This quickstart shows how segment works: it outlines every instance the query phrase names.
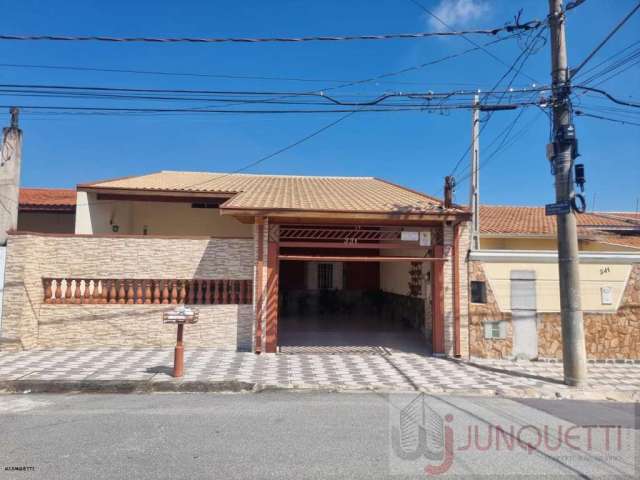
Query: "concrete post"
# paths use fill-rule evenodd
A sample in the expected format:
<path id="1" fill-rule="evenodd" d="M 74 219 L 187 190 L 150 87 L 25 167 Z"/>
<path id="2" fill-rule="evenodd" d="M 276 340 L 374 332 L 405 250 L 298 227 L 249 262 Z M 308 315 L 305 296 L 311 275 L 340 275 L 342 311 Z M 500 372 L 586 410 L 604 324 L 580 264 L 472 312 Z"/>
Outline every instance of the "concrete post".
<path id="1" fill-rule="evenodd" d="M 11 108 L 11 122 L 10 126 L 3 129 L 3 139 L 0 151 L 0 245 L 6 245 L 7 239 L 7 231 L 17 229 L 20 177 L 21 165 L 22 133 L 18 126 L 18 116 L 19 112 L 17 108 Z"/>

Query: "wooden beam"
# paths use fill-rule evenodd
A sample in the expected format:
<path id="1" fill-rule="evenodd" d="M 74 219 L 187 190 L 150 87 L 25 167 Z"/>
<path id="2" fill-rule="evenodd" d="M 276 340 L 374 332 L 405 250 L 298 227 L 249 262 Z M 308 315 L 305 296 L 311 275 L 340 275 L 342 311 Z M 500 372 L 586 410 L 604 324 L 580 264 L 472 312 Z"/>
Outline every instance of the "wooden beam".
<path id="1" fill-rule="evenodd" d="M 302 248 L 325 248 L 368 249 L 426 249 L 430 247 L 422 247 L 417 244 L 417 242 L 398 242 L 376 243 L 357 243 L 335 242 L 302 241 L 283 241 L 279 243 L 281 247 Z"/>
<path id="2" fill-rule="evenodd" d="M 155 195 L 132 193 L 125 194 L 103 193 L 97 193 L 97 200 L 124 201 L 160 202 L 183 203 L 202 203 L 215 204 L 217 207 L 229 198 L 227 197 L 220 197 L 197 195 L 198 196 L 179 195 L 153 194 Z"/>
<path id="3" fill-rule="evenodd" d="M 408 256 L 340 256 L 306 255 L 300 255 L 283 254 L 279 255 L 279 260 L 296 261 L 313 261 L 338 262 L 342 261 L 347 262 L 389 262 L 398 261 L 421 262 L 433 262 L 438 263 L 447 261 L 443 258 Z"/>

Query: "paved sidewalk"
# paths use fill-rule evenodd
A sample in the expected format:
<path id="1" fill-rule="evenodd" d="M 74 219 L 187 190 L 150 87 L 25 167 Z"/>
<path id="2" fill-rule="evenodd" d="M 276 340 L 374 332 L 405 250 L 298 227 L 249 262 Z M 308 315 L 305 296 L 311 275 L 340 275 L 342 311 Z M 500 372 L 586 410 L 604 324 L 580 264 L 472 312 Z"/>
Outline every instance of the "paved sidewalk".
<path id="1" fill-rule="evenodd" d="M 347 390 L 412 391 L 418 390 L 433 393 L 458 393 L 537 397 L 612 398 L 628 400 L 640 399 L 640 364 L 626 364 L 610 363 L 589 365 L 590 385 L 583 391 L 570 388 L 562 384 L 562 363 L 539 362 L 483 361 L 468 362 L 404 353 L 388 355 L 364 354 L 300 354 L 294 355 L 256 354 L 212 349 L 188 349 L 185 354 L 185 377 L 175 380 L 171 375 L 173 350 L 169 348 L 125 349 L 96 348 L 92 349 L 64 350 L 60 349 L 23 351 L 16 353 L 0 352 L 0 380 L 5 386 L 13 382 L 74 382 L 94 383 L 116 381 L 154 383 L 169 382 L 240 382 L 254 385 L 258 388 L 319 388 Z"/>

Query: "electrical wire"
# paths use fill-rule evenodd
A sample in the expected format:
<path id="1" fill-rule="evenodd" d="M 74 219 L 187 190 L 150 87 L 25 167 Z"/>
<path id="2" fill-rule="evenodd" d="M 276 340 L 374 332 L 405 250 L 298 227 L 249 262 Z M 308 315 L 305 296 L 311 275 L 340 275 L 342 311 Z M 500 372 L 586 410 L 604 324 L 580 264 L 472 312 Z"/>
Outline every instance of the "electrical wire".
<path id="1" fill-rule="evenodd" d="M 515 73 L 512 77 L 507 88 L 507 91 L 533 52 L 533 48 L 537 40 L 546 29 L 546 26 L 544 29 L 540 29 L 529 44 L 516 58 L 509 68 L 500 78 L 495 84 L 493 89 L 497 88 L 504 79 L 508 76 L 510 72 L 516 69 Z M 456 173 L 462 162 L 470 151 L 471 149 L 471 144 L 468 144 L 467 147 L 454 166 L 450 174 L 452 177 Z M 489 112 L 488 118 L 479 130 L 478 135 L 482 133 L 487 126 L 492 116 L 491 112 Z M 516 67 L 519 61 L 521 66 Z M 499 104 L 503 97 L 498 102 Z"/>
<path id="2" fill-rule="evenodd" d="M 538 28 L 544 22 L 537 20 L 522 23 L 511 24 L 489 29 L 480 29 L 449 32 L 425 32 L 358 35 L 313 36 L 295 37 L 190 37 L 121 37 L 90 35 L 85 36 L 73 35 L 20 35 L 0 34 L 0 40 L 21 41 L 66 41 L 124 43 L 144 43 L 167 44 L 183 43 L 196 44 L 243 43 L 253 44 L 258 43 L 295 43 L 319 41 L 356 41 L 408 39 L 470 35 L 496 35 L 502 32 L 526 31 Z"/>
<path id="3" fill-rule="evenodd" d="M 408 0 L 422 10 L 441 24 L 451 32 L 454 31 L 453 27 L 445 22 L 445 21 L 423 5 L 422 3 L 417 0 Z M 461 35 L 463 39 L 472 45 L 479 48 L 486 54 L 493 59 L 504 66 L 509 67 L 509 64 L 491 52 L 481 46 L 473 40 L 469 38 L 465 35 Z M 538 81 L 524 72 L 522 74 L 530 80 L 534 82 Z"/>
<path id="4" fill-rule="evenodd" d="M 636 126 L 640 126 L 640 123 L 636 122 L 608 117 L 592 114 L 587 113 L 580 110 L 576 110 L 575 113 L 578 116 L 588 117 L 603 120 L 622 124 Z"/>
<path id="5" fill-rule="evenodd" d="M 572 88 L 580 89 L 586 91 L 594 92 L 602 95 L 606 97 L 613 102 L 620 105 L 629 106 L 635 108 L 640 108 L 640 104 L 633 102 L 627 102 L 619 99 L 613 96 L 604 90 L 596 88 L 584 86 L 585 85 L 577 85 Z"/>
<path id="6" fill-rule="evenodd" d="M 570 78 L 572 78 L 580 72 L 580 71 L 614 35 L 618 31 L 640 8 L 640 2 L 635 5 L 635 7 L 624 17 L 620 21 L 605 37 L 587 56 L 575 69 L 570 69 Z"/>

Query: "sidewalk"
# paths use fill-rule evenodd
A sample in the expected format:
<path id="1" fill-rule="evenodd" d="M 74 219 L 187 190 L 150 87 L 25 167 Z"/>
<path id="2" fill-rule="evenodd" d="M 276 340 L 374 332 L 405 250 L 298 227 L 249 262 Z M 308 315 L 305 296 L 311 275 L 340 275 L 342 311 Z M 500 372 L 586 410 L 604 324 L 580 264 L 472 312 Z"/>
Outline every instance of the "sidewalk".
<path id="1" fill-rule="evenodd" d="M 313 354 L 275 355 L 193 348 L 185 351 L 185 376 L 180 379 L 172 378 L 173 350 L 169 348 L 125 349 L 93 348 L 73 350 L 34 350 L 15 353 L 0 352 L 0 391 L 72 391 L 76 390 L 107 391 L 218 391 L 259 390 L 269 388 L 304 389 L 321 389 L 343 391 L 371 390 L 380 391 L 423 391 L 429 393 L 452 393 L 474 395 L 497 395 L 517 397 L 611 399 L 629 401 L 640 400 L 640 363 L 598 363 L 589 365 L 590 381 L 588 388 L 579 390 L 562 385 L 562 363 L 539 362 L 479 361 L 468 362 L 404 353 L 394 353 L 390 355 L 362 354 Z"/>

